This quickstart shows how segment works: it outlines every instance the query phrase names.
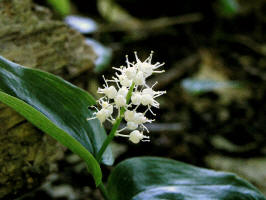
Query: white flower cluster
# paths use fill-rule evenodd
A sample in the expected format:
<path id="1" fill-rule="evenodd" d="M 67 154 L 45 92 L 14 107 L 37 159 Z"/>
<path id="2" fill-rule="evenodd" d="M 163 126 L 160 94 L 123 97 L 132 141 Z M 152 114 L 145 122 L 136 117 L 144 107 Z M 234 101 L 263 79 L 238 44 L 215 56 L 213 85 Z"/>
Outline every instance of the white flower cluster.
<path id="1" fill-rule="evenodd" d="M 148 111 L 155 115 L 152 111 L 151 107 L 159 108 L 159 103 L 154 99 L 157 97 L 165 93 L 165 91 L 154 91 L 153 88 L 156 83 L 150 88 L 146 83 L 146 79 L 154 73 L 161 73 L 165 70 L 158 71 L 157 69 L 165 64 L 156 63 L 154 64 L 151 63 L 153 52 L 151 52 L 150 56 L 142 63 L 135 52 L 136 62 L 130 63 L 126 55 L 126 62 L 127 66 L 122 66 L 119 68 L 113 68 L 118 71 L 112 79 L 113 80 L 106 80 L 103 76 L 105 83 L 103 88 L 98 88 L 98 93 L 105 95 L 101 99 L 97 100 L 101 107 L 100 111 L 95 107 L 96 111 L 94 117 L 87 120 L 98 118 L 102 124 L 106 120 L 114 124 L 117 118 L 121 117 L 121 108 L 124 108 L 123 117 L 127 123 L 126 127 L 116 132 L 116 136 L 128 137 L 130 141 L 134 143 L 138 143 L 141 141 L 149 141 L 149 136 L 144 135 L 143 132 L 145 131 L 149 132 L 147 128 L 145 127 L 144 123 L 150 123 L 154 120 L 148 119 L 145 115 L 147 111 Z M 137 110 L 141 106 L 147 106 L 146 112 L 138 112 Z M 129 134 L 121 134 L 120 132 L 126 129 L 133 131 Z M 114 108 L 118 110 L 118 115 L 115 120 L 113 116 Z M 109 86 L 108 82 L 114 85 Z M 130 89 L 133 89 L 131 94 Z"/>

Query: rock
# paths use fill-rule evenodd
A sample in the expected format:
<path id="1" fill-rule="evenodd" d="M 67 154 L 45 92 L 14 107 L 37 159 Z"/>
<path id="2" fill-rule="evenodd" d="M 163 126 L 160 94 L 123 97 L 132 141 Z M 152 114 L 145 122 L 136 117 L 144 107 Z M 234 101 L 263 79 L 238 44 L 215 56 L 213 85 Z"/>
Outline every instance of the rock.
<path id="1" fill-rule="evenodd" d="M 0 54 L 6 58 L 17 63 L 30 67 L 37 68 L 57 74 L 61 75 L 66 78 L 76 76 L 86 70 L 93 67 L 93 62 L 96 58 L 96 56 L 92 49 L 86 44 L 84 39 L 78 32 L 73 30 L 68 27 L 61 21 L 56 21 L 51 19 L 51 13 L 47 9 L 33 4 L 31 0 L 2 0 L 0 3 Z"/>

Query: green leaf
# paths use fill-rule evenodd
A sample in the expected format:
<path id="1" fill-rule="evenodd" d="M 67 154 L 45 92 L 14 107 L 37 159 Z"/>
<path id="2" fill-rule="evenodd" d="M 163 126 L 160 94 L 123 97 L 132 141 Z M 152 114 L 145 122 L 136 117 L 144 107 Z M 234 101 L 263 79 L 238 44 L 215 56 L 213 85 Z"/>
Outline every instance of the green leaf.
<path id="1" fill-rule="evenodd" d="M 113 170 L 108 180 L 107 189 L 112 200 L 116 200 L 120 199 L 127 200 L 178 200 L 194 200 L 198 199 L 203 200 L 266 200 L 266 198 L 253 186 L 244 180 L 231 173 L 218 172 L 196 167 L 180 162 L 169 159 L 154 157 L 135 157 L 122 162 Z"/>
<path id="2" fill-rule="evenodd" d="M 56 76 L 42 71 L 23 67 L 7 60 L 0 56 L 0 89 L 1 101 L 16 110 L 33 124 L 45 132 L 53 137 L 83 158 L 87 163 L 90 170 L 95 179 L 96 183 L 98 184 L 101 178 L 100 168 L 98 164 L 92 155 L 96 155 L 106 137 L 106 133 L 98 120 L 93 120 L 87 121 L 86 118 L 91 117 L 92 113 L 88 108 L 88 106 L 95 104 L 95 99 L 86 92 Z M 113 163 L 113 159 L 110 147 L 105 153 L 103 157 L 103 163 L 111 165 Z"/>
<path id="3" fill-rule="evenodd" d="M 55 11 L 59 13 L 60 15 L 64 16 L 70 14 L 71 7 L 70 4 L 70 0 L 47 0 L 47 3 L 51 5 Z"/>

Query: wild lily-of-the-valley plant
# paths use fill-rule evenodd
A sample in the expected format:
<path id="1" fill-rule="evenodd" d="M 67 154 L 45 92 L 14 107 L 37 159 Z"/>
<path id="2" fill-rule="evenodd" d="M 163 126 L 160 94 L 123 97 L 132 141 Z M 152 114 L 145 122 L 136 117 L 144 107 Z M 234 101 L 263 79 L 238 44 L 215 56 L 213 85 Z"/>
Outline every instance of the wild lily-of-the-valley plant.
<path id="1" fill-rule="evenodd" d="M 144 124 L 147 123 L 151 123 L 154 119 L 148 119 L 145 115 L 148 111 L 152 114 L 155 115 L 152 111 L 152 107 L 159 108 L 159 103 L 154 99 L 157 97 L 165 93 L 165 91 L 154 91 L 153 86 L 157 83 L 150 87 L 146 84 L 146 79 L 154 73 L 161 73 L 165 70 L 158 70 L 163 64 L 158 63 L 152 64 L 152 59 L 153 51 L 150 55 L 143 63 L 139 59 L 136 52 L 135 53 L 136 62 L 130 63 L 126 55 L 126 66 L 122 66 L 114 69 L 118 71 L 111 80 L 107 80 L 103 77 L 105 83 L 103 88 L 99 88 L 97 92 L 105 95 L 97 101 L 101 107 L 101 109 L 97 109 L 97 107 L 93 106 L 97 111 L 94 117 L 88 119 L 88 120 L 97 119 L 102 123 L 106 120 L 113 124 L 113 128 L 98 155 L 98 159 L 99 161 L 105 149 L 114 136 L 128 137 L 130 141 L 137 144 L 141 141 L 149 141 L 149 136 L 144 135 L 145 130 L 148 134 L 149 131 Z M 123 118 L 126 120 L 127 124 L 124 128 L 117 130 Z M 139 106 L 145 106 L 146 110 L 143 112 L 138 112 Z M 129 135 L 120 133 L 126 129 L 131 131 Z M 114 108 L 117 109 L 116 116 L 113 118 Z M 141 131 L 138 130 L 140 127 Z"/>
<path id="2" fill-rule="evenodd" d="M 158 108 L 160 103 L 155 99 L 166 92 L 164 91 L 154 91 L 154 85 L 148 86 L 145 80 L 154 73 L 162 73 L 163 69 L 158 69 L 164 64 L 152 63 L 152 54 L 142 62 L 135 53 L 136 62 L 130 62 L 126 56 L 126 66 L 114 68 L 117 72 L 113 78 L 109 80 L 104 79 L 105 85 L 97 91 L 104 96 L 97 101 L 100 106 L 95 106 L 96 102 L 93 97 L 84 91 L 58 77 L 42 71 L 23 67 L 7 60 L 0 56 L 0 101 L 14 109 L 42 131 L 50 135 L 78 155 L 86 162 L 89 172 L 93 177 L 96 185 L 102 191 L 103 197 L 107 200 L 158 200 L 162 199 L 177 200 L 181 199 L 188 200 L 200 199 L 209 200 L 225 200 L 230 199 L 253 200 L 266 200 L 264 196 L 251 184 L 231 173 L 217 172 L 210 170 L 195 167 L 174 160 L 156 157 L 139 157 L 128 159 L 118 164 L 112 171 L 106 184 L 102 183 L 101 163 L 111 165 L 113 161 L 112 153 L 109 145 L 115 136 L 125 137 L 135 144 L 152 140 L 144 123 L 151 123 L 154 119 L 147 118 L 147 114 L 154 116 L 153 107 Z M 107 137 L 102 125 L 105 121 L 112 123 L 113 127 Z M 120 123 L 124 119 L 127 125 L 120 129 Z M 86 107 L 93 107 L 94 113 Z M 129 134 L 124 133 L 125 128 L 129 130 Z"/>

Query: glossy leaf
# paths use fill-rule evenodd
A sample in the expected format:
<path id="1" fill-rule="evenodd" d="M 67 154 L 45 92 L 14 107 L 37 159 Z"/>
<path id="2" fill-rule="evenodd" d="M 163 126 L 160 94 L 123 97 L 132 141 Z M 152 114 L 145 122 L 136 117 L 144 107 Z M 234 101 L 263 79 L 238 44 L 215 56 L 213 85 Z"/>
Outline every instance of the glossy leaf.
<path id="1" fill-rule="evenodd" d="M 113 170 L 108 180 L 107 188 L 112 200 L 116 200 L 120 199 L 127 200 L 167 200 L 195 200 L 197 199 L 212 200 L 266 200 L 264 196 L 253 186 L 244 180 L 231 173 L 218 172 L 197 167 L 169 159 L 154 157 L 138 157 L 136 158 L 132 158 L 122 162 Z"/>
<path id="2" fill-rule="evenodd" d="M 95 104 L 95 100 L 88 93 L 56 76 L 42 71 L 23 67 L 0 57 L 0 81 L 1 101 L 16 110 L 40 129 L 49 134 L 65 145 L 83 158 L 85 158 L 85 150 L 90 162 L 86 161 L 90 168 L 95 168 L 92 172 L 97 183 L 99 182 L 99 167 L 95 160 L 90 157 L 97 154 L 106 136 L 106 134 L 98 120 L 93 120 L 87 121 L 86 118 L 92 116 L 92 111 L 88 110 L 88 106 Z M 103 162 L 106 164 L 113 164 L 113 159 L 111 150 L 109 147 L 103 157 Z M 50 124 L 50 128 L 46 127 L 46 124 Z M 98 172 L 94 172 L 97 168 Z"/>

